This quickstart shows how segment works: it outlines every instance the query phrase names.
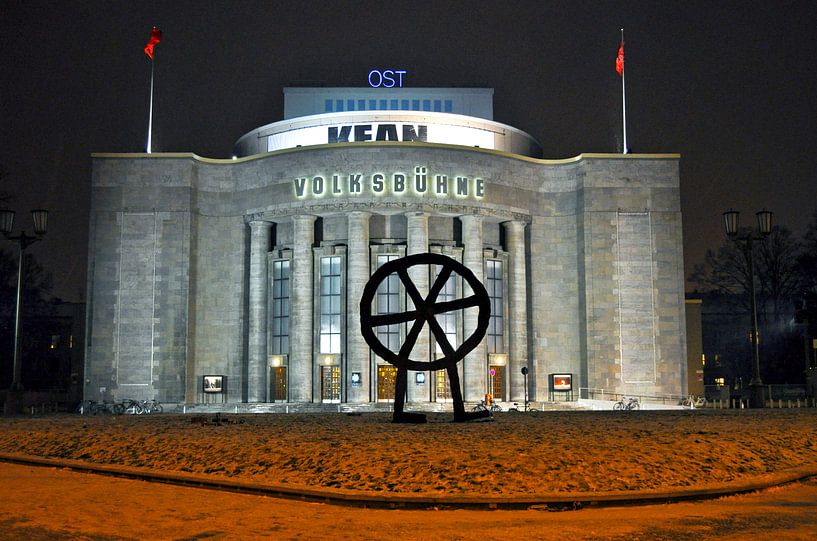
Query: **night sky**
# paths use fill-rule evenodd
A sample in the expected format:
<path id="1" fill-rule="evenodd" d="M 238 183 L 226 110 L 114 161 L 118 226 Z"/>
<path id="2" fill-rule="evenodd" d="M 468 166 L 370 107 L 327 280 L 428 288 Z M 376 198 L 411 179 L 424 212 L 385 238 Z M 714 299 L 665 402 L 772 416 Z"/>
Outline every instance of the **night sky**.
<path id="1" fill-rule="evenodd" d="M 621 84 L 614 67 L 621 27 L 625 27 L 628 141 L 632 153 L 680 153 L 686 273 L 723 239 L 721 213 L 731 206 L 742 211 L 746 222 L 762 207 L 775 211 L 775 222 L 800 233 L 816 210 L 814 148 L 817 138 L 817 5 L 814 1 L 644 1 L 622 2 L 534 1 L 339 2 L 69 1 L 0 1 L 0 130 L 0 165 L 6 174 L 2 189 L 15 196 L 9 207 L 18 211 L 15 229 L 33 229 L 28 210 L 41 207 L 51 210 L 49 235 L 30 249 L 54 276 L 55 295 L 71 301 L 85 300 L 91 152 L 145 152 L 151 62 L 142 50 L 154 24 L 164 31 L 157 49 L 153 152 L 192 152 L 205 157 L 228 158 L 238 137 L 259 126 L 282 119 L 284 86 L 366 86 L 370 68 L 406 69 L 405 87 L 477 86 L 494 88 L 494 119 L 527 132 L 542 142 L 545 158 L 567 158 L 583 152 L 621 151 Z"/>

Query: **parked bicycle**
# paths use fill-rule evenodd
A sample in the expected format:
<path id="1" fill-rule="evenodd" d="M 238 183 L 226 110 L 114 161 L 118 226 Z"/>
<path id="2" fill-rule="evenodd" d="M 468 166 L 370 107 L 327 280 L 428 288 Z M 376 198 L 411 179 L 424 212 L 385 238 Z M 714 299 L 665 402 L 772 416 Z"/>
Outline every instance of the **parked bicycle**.
<path id="1" fill-rule="evenodd" d="M 74 412 L 84 415 L 115 414 L 122 413 L 117 409 L 118 404 L 107 402 L 98 402 L 91 400 L 83 400 L 78 405 Z"/>
<path id="2" fill-rule="evenodd" d="M 131 415 L 140 415 L 144 413 L 144 409 L 141 403 L 136 400 L 132 399 L 126 399 L 122 401 L 122 409 L 123 413 Z"/>
<path id="3" fill-rule="evenodd" d="M 160 402 L 155 399 L 150 400 L 146 400 L 141 402 L 140 404 L 145 414 L 159 413 L 163 413 L 163 408 Z"/>
<path id="4" fill-rule="evenodd" d="M 707 403 L 707 399 L 702 396 L 698 396 L 690 395 L 682 400 L 679 404 L 692 409 L 706 407 Z"/>
<path id="5" fill-rule="evenodd" d="M 613 409 L 617 411 L 621 411 L 640 410 L 640 404 L 637 398 L 631 397 L 623 397 L 613 405 Z"/>
<path id="6" fill-rule="evenodd" d="M 519 404 L 515 401 L 513 407 L 509 408 L 509 412 L 535 412 L 539 411 L 535 408 L 531 407 L 527 404 L 524 404 L 523 409 L 520 409 Z"/>
<path id="7" fill-rule="evenodd" d="M 490 411 L 491 413 L 496 412 L 502 412 L 503 410 L 501 406 L 497 402 L 492 402 L 489 407 L 484 400 L 482 400 L 472 408 L 472 411 Z"/>

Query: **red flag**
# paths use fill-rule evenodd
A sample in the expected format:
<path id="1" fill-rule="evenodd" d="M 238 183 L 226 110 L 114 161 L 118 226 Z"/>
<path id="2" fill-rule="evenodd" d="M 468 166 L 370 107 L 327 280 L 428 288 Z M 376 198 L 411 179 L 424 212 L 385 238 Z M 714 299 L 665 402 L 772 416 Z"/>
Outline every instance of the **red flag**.
<path id="1" fill-rule="evenodd" d="M 161 30 L 156 27 L 153 27 L 150 36 L 149 40 L 144 49 L 145 54 L 153 60 L 153 54 L 154 48 L 156 44 L 160 43 L 162 35 Z"/>
<path id="2" fill-rule="evenodd" d="M 617 57 L 615 63 L 615 68 L 618 74 L 623 77 L 624 67 L 624 42 L 622 39 L 620 46 Z"/>

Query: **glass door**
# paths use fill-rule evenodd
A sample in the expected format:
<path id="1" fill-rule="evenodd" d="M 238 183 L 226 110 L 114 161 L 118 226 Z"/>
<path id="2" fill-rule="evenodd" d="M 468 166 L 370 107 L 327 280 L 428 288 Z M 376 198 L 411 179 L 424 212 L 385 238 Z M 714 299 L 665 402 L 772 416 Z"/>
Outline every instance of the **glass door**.
<path id="1" fill-rule="evenodd" d="M 377 370 L 377 401 L 393 401 L 395 394 L 395 381 L 397 373 L 397 368 L 391 365 L 378 365 Z"/>

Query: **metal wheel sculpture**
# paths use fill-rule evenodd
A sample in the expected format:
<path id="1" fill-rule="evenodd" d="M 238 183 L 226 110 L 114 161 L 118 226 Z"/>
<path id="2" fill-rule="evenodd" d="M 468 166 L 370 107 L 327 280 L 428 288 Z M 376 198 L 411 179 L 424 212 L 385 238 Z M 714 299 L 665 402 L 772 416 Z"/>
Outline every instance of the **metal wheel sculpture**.
<path id="1" fill-rule="evenodd" d="M 454 407 L 454 420 L 459 422 L 490 416 L 490 411 L 465 412 L 458 371 L 456 365 L 461 360 L 480 343 L 486 332 L 490 316 L 490 299 L 483 285 L 468 268 L 451 258 L 440 254 L 425 253 L 405 257 L 385 263 L 372 275 L 363 292 L 360 305 L 361 329 L 364 338 L 375 353 L 397 368 L 393 422 L 423 423 L 427 420 L 424 414 L 404 412 L 404 408 L 407 385 L 407 373 L 409 369 L 417 371 L 447 369 Z M 395 272 L 398 276 L 414 305 L 414 309 L 399 313 L 372 315 L 373 300 L 379 286 L 390 275 Z M 436 319 L 436 315 L 471 307 L 478 308 L 477 326 L 473 333 L 456 350 L 451 344 Z M 431 361 L 419 361 L 408 358 L 425 324 L 429 326 L 432 335 L 443 351 L 444 357 Z M 376 327 L 404 323 L 410 325 L 399 352 L 392 351 L 379 340 L 375 331 Z M 411 267 L 433 265 L 442 267 L 427 296 L 423 298 L 408 274 Z M 474 292 L 471 296 L 440 303 L 435 301 L 451 274 L 459 274 Z"/>

